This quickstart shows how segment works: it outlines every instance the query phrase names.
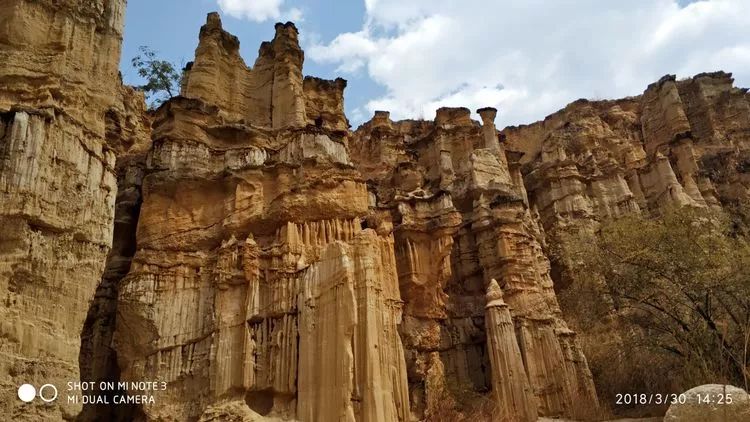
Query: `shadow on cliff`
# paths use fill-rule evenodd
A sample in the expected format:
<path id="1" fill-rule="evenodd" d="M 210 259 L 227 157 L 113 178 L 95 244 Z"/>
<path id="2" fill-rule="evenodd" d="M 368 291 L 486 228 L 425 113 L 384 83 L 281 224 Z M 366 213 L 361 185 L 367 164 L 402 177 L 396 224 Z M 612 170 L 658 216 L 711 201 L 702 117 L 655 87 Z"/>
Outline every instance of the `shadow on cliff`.
<path id="1" fill-rule="evenodd" d="M 91 394 L 91 398 L 106 398 L 107 404 L 84 404 L 83 410 L 78 417 L 78 422 L 103 421 L 131 421 L 146 420 L 139 405 L 127 404 L 118 405 L 112 404 L 114 396 L 127 394 L 123 390 L 98 391 L 99 382 L 111 382 L 117 385 L 121 372 L 117 359 L 117 351 L 111 346 L 116 326 L 119 286 L 122 279 L 128 274 L 136 248 L 136 232 L 142 199 L 140 177 L 128 178 L 128 171 L 143 169 L 141 160 L 118 160 L 118 192 L 115 209 L 115 219 L 112 249 L 108 255 L 104 272 L 88 311 L 81 335 L 81 345 L 79 359 L 81 382 L 95 382 L 97 387 Z"/>

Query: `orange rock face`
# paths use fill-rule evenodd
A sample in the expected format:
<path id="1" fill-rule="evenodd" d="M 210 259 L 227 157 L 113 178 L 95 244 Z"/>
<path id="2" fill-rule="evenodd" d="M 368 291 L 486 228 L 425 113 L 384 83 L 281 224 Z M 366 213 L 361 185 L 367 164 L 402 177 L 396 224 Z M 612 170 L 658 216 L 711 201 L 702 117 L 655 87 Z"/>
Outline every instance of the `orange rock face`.
<path id="1" fill-rule="evenodd" d="M 577 101 L 542 121 L 531 125 L 507 128 L 500 133 L 508 146 L 525 153 L 522 160 L 524 177 L 532 204 L 538 211 L 545 229 L 549 231 L 580 220 L 613 217 L 631 212 L 652 211 L 672 205 L 718 206 L 747 198 L 750 184 L 745 166 L 750 138 L 750 103 L 746 89 L 735 88 L 730 73 L 715 72 L 680 81 L 669 75 L 649 86 L 642 96 L 612 101 Z"/>
<path id="2" fill-rule="evenodd" d="M 400 289 L 404 305 L 404 320 L 400 328 L 406 351 L 412 413 L 417 418 L 431 417 L 445 390 L 442 386 L 457 386 L 478 392 L 501 386 L 502 369 L 490 371 L 490 356 L 496 356 L 495 369 L 507 364 L 525 371 L 518 380 L 527 379 L 531 387 L 509 393 L 525 402 L 517 407 L 519 420 L 530 420 L 537 414 L 555 416 L 574 416 L 574 403 L 589 403 L 596 407 L 596 394 L 587 364 L 573 333 L 564 323 L 552 286 L 549 263 L 542 251 L 542 233 L 528 205 L 518 156 L 498 142 L 491 109 L 480 109 L 486 128 L 472 120 L 468 109 L 439 109 L 434 122 L 420 121 L 391 122 L 387 113 L 379 113 L 355 132 L 351 144 L 353 160 L 368 182 L 371 194 L 368 224 L 380 232 L 393 233 Z M 491 311 L 485 320 L 485 293 L 493 278 L 501 283 L 510 312 L 509 317 L 517 335 L 509 337 L 498 333 L 501 316 Z M 519 358 L 503 356 L 506 351 L 519 350 Z M 513 407 L 501 402 L 506 415 Z"/>
<path id="3" fill-rule="evenodd" d="M 141 407 L 146 419 L 190 420 L 228 413 L 306 420 L 408 420 L 408 391 L 404 354 L 397 328 L 403 314 L 392 237 L 361 226 L 370 209 L 367 186 L 350 159 L 348 124 L 343 114 L 343 80 L 329 81 L 301 77 L 303 54 L 298 45 L 296 28 L 290 23 L 277 25 L 275 39 L 262 45 L 254 68 L 246 68 L 238 54 L 238 40 L 222 30 L 218 15 L 211 14 L 202 30 L 194 64 L 186 74 L 181 96 L 166 103 L 154 114 L 153 144 L 146 161 L 135 255 L 128 275 L 120 282 L 114 343 L 122 380 L 161 379 L 170 387 L 156 396 L 156 404 Z"/>
<path id="4" fill-rule="evenodd" d="M 505 128 L 501 134 L 506 146 L 523 152 L 522 171 L 531 209 L 538 219 L 548 244 L 565 253 L 570 235 L 591 233 L 605 220 L 633 213 L 656 215 L 671 207 L 688 206 L 718 208 L 731 208 L 748 200 L 750 182 L 746 163 L 749 156 L 750 126 L 750 97 L 745 89 L 734 88 L 731 73 L 714 72 L 679 81 L 669 75 L 648 86 L 641 96 L 611 101 L 577 101 L 540 122 L 525 126 Z M 569 284 L 578 282 L 574 272 L 567 272 L 566 262 L 553 262 L 558 288 L 565 289 Z M 612 324 L 613 339 L 619 334 Z"/>
<path id="5" fill-rule="evenodd" d="M 117 185 L 115 157 L 137 143 L 143 128 L 138 103 L 144 101 L 131 89 L 122 87 L 118 74 L 125 1 L 52 1 L 0 0 L 0 192 L 0 413 L 5 420 L 54 421 L 73 418 L 81 411 L 81 404 L 60 399 L 48 405 L 23 403 L 15 396 L 18 386 L 27 382 L 39 388 L 46 383 L 55 384 L 62 396 L 66 382 L 80 380 L 79 355 L 82 332 L 90 302 L 101 279 L 112 243 Z"/>
<path id="6" fill-rule="evenodd" d="M 542 248 L 541 232 L 529 208 L 517 153 L 507 153 L 498 140 L 493 109 L 482 109 L 483 126 L 472 120 L 468 109 L 440 109 L 435 122 L 392 122 L 384 112 L 352 134 L 342 110 L 344 82 L 301 77 L 302 55 L 293 24 L 277 24 L 275 39 L 262 45 L 254 68 L 246 68 L 238 54 L 238 40 L 223 30 L 217 15 L 210 15 L 201 32 L 195 61 L 186 73 L 181 96 L 166 103 L 154 115 L 151 149 L 146 160 L 135 252 L 128 275 L 120 282 L 114 343 L 122 381 L 156 377 L 171 387 L 141 409 L 147 418 L 206 419 L 230 412 L 300 420 L 404 420 L 431 416 L 454 385 L 483 394 L 492 389 L 491 354 L 500 366 L 506 350 L 517 350 L 511 365 L 529 385 L 512 393 L 527 403 L 518 408 L 526 415 L 572 415 L 575 401 L 596 402 L 591 376 L 576 340 L 561 318 Z M 493 317 L 493 325 L 503 324 L 499 339 L 488 342 L 485 320 L 485 291 L 493 277 L 501 281 L 511 313 Z"/>
<path id="7" fill-rule="evenodd" d="M 218 14 L 210 14 L 200 33 L 194 61 L 186 69 L 180 96 L 147 113 L 142 95 L 117 79 L 124 2 L 0 0 L 0 305 L 0 411 L 16 420 L 201 420 L 398 421 L 429 420 L 447 411 L 466 412 L 466 393 L 494 402 L 494 420 L 534 421 L 538 416 L 577 417 L 597 410 L 597 396 L 587 361 L 557 302 L 547 249 L 560 231 L 572 226 L 593 229 L 601 219 L 636 212 L 655 212 L 670 205 L 722 206 L 749 197 L 750 98 L 726 73 L 703 74 L 680 82 L 668 76 L 648 87 L 642 96 L 613 101 L 577 101 L 539 123 L 497 131 L 494 108 L 479 109 L 481 124 L 464 108 L 441 108 L 433 121 L 392 121 L 387 111 L 376 112 L 372 120 L 351 132 L 343 104 L 346 81 L 302 76 L 304 58 L 293 23 L 277 24 L 274 39 L 262 44 L 252 69 L 239 57 L 239 39 L 223 30 Z M 154 403 L 117 407 L 66 403 L 24 407 L 14 396 L 19 383 L 64 383 L 79 379 L 86 381 L 163 381 L 168 388 L 154 392 Z"/>

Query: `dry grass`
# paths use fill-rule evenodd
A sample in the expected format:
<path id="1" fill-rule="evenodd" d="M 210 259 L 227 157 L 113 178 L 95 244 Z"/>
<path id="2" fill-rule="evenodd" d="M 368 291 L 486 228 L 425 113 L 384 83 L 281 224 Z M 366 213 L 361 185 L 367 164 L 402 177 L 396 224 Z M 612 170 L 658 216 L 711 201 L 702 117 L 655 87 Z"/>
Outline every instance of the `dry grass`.
<path id="1" fill-rule="evenodd" d="M 493 420 L 492 417 L 497 411 L 497 406 L 492 397 L 491 392 L 483 393 L 473 391 L 469 386 L 461 386 L 444 389 L 426 416 L 425 422 L 488 422 Z"/>

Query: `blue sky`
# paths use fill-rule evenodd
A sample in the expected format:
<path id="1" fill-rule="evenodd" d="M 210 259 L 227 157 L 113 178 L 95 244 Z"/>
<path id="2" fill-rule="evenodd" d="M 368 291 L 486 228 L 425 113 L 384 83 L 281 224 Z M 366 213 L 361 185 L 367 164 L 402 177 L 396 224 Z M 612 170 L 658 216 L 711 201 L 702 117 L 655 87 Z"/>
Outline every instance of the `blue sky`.
<path id="1" fill-rule="evenodd" d="M 750 0 L 630 0 L 626 2 L 588 0 L 354 0 L 128 0 L 122 67 L 125 83 L 140 84 L 129 63 L 140 45 L 150 46 L 163 57 L 178 64 L 192 60 L 200 27 L 209 11 L 220 11 L 225 29 L 239 37 L 243 56 L 248 65 L 254 62 L 260 42 L 272 39 L 275 21 L 295 20 L 300 31 L 302 47 L 306 50 L 305 74 L 332 79 L 340 75 L 349 81 L 346 93 L 346 111 L 354 126 L 370 118 L 375 109 L 391 110 L 393 118 L 434 118 L 434 110 L 440 106 L 497 107 L 500 111 L 497 123 L 501 126 L 535 122 L 578 98 L 613 98 L 640 94 L 647 84 L 670 72 L 684 78 L 703 71 L 724 70 L 733 72 L 738 86 L 750 87 L 750 27 L 746 20 L 750 13 Z"/>

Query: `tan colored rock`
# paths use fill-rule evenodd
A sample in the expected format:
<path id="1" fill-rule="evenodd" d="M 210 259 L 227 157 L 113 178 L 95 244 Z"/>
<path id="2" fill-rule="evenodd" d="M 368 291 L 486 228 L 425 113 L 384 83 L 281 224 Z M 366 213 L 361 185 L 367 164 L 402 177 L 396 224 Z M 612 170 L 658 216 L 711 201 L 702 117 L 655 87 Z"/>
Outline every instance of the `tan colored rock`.
<path id="1" fill-rule="evenodd" d="M 539 211 L 545 231 L 554 236 L 554 232 L 571 224 L 581 224 L 634 212 L 652 212 L 670 206 L 690 205 L 715 207 L 749 197 L 744 167 L 738 164 L 746 154 L 747 134 L 750 127 L 750 104 L 745 90 L 732 87 L 731 73 L 715 72 L 680 81 L 669 75 L 648 87 L 642 96 L 613 101 L 576 101 L 560 111 L 535 124 L 504 129 L 501 134 L 507 147 L 523 152 L 524 178 L 533 204 Z"/>
<path id="2" fill-rule="evenodd" d="M 532 405 L 520 405 L 528 412 L 524 418 L 537 413 L 551 415 L 572 415 L 574 404 L 581 402 L 596 403 L 596 395 L 590 373 L 579 347 L 561 317 L 549 273 L 549 265 L 539 243 L 542 235 L 529 210 L 517 153 L 512 152 L 513 166 L 509 165 L 508 154 L 493 141 L 492 109 L 483 111 L 486 128 L 470 119 L 469 109 L 438 109 L 435 122 L 391 121 L 386 113 L 379 113 L 355 132 L 351 144 L 353 162 L 368 180 L 371 194 L 369 220 L 383 228 L 393 227 L 397 265 L 405 314 L 401 332 L 405 347 L 413 417 L 419 419 L 440 411 L 457 390 L 486 391 L 492 386 L 485 323 L 485 295 L 486 287 L 494 277 L 507 289 L 512 323 L 521 332 L 517 346 L 529 376 Z M 454 399 L 452 408 L 460 407 L 461 399 Z"/>
<path id="3" fill-rule="evenodd" d="M 62 399 L 44 407 L 40 402 L 24 405 L 16 396 L 16 388 L 24 382 L 40 387 L 49 382 L 64 394 L 66 382 L 78 380 L 81 333 L 90 303 L 105 268 L 105 260 L 112 244 L 116 194 L 115 152 L 121 144 L 129 142 L 127 133 L 115 133 L 109 125 L 111 118 L 126 108 L 128 90 L 122 88 L 118 73 L 125 1 L 50 1 L 7 0 L 0 2 L 0 153 L 0 293 L 3 297 L 0 314 L 0 412 L 7 418 L 20 421 L 60 420 L 74 418 L 82 406 Z"/>
<path id="4" fill-rule="evenodd" d="M 664 422 L 717 422 L 750 420 L 750 395 L 742 389 L 731 385 L 708 384 L 693 388 L 683 393 L 678 402 L 671 404 L 664 418 Z"/>
<path id="5" fill-rule="evenodd" d="M 503 300 L 503 292 L 494 278 L 488 288 L 485 322 L 487 333 L 488 351 L 492 368 L 492 386 L 497 406 L 497 411 L 493 417 L 499 421 L 537 421 L 537 408 L 536 399 L 530 386 L 515 333 L 515 328 L 507 305 Z"/>
<path id="6" fill-rule="evenodd" d="M 750 110 L 746 90 L 733 87 L 731 74 L 715 72 L 680 81 L 669 75 L 650 85 L 641 96 L 612 101 L 578 101 L 534 124 L 503 129 L 500 136 L 506 148 L 524 153 L 520 163 L 531 208 L 537 210 L 548 244 L 558 244 L 563 232 L 595 231 L 600 221 L 632 213 L 658 213 L 667 208 L 677 206 L 721 207 L 747 200 L 750 184 L 743 161 L 747 155 L 747 135 L 750 128 Z M 558 281 L 563 285 L 569 283 L 562 263 L 557 263 L 563 279 Z"/>
<path id="7" fill-rule="evenodd" d="M 482 129 L 484 137 L 484 148 L 494 151 L 499 151 L 500 147 L 498 136 L 494 122 L 497 114 L 497 109 L 489 107 L 478 109 L 477 112 L 480 116 L 482 120 Z"/>
<path id="8" fill-rule="evenodd" d="M 201 422 L 294 422 L 277 418 L 272 418 L 261 416 L 247 407 L 246 403 L 239 401 L 223 403 L 208 407 L 198 421 Z"/>
<path id="9" fill-rule="evenodd" d="M 146 163 L 135 250 L 129 273 L 120 283 L 114 344 L 123 381 L 158 378 L 168 383 L 167 390 L 156 393 L 155 404 L 141 406 L 145 419 L 253 420 L 258 417 L 296 420 L 407 421 L 410 412 L 404 354 L 397 328 L 402 318 L 392 234 L 364 230 L 360 222 L 368 216 L 370 198 L 365 185 L 348 156 L 348 124 L 343 114 L 343 80 L 329 81 L 308 78 L 303 92 L 301 75 L 302 55 L 293 24 L 277 24 L 275 41 L 264 43 L 253 70 L 244 67 L 237 52 L 238 40 L 221 29 L 218 16 L 211 14 L 202 30 L 195 60 L 183 88 L 183 96 L 170 100 L 155 113 L 151 148 Z"/>
<path id="10" fill-rule="evenodd" d="M 648 87 L 642 98 L 642 110 L 643 114 L 642 123 L 645 136 L 645 149 L 648 155 L 652 155 L 671 143 L 690 136 L 690 123 L 687 117 L 678 89 L 676 80 L 673 75 L 667 75 Z"/>
<path id="11" fill-rule="evenodd" d="M 446 129 L 450 129 L 459 126 L 471 126 L 475 123 L 470 119 L 470 109 L 463 107 L 441 107 L 436 111 L 435 126 Z"/>
<path id="12" fill-rule="evenodd" d="M 612 101 L 576 101 L 542 121 L 530 125 L 506 128 L 500 133 L 506 148 L 524 153 L 520 163 L 531 209 L 539 213 L 540 229 L 546 244 L 564 252 L 567 247 L 562 241 L 567 233 L 593 233 L 602 221 L 633 213 L 658 214 L 668 208 L 682 206 L 711 207 L 730 207 L 749 199 L 747 168 L 741 164 L 746 159 L 750 127 L 750 104 L 747 99 L 747 90 L 735 88 L 730 73 L 714 72 L 679 81 L 669 75 L 650 85 L 641 96 Z M 567 262 L 554 262 L 559 289 L 577 281 L 566 271 Z M 563 346 L 569 365 L 580 366 L 579 348 Z M 565 338 L 564 329 L 557 328 L 558 338 Z M 530 373 L 532 385 L 535 377 Z"/>
<path id="13" fill-rule="evenodd" d="M 306 76 L 303 84 L 305 99 L 305 108 L 307 119 L 307 124 L 325 128 L 332 131 L 348 131 L 349 124 L 344 112 L 344 99 L 343 94 L 347 84 L 345 80 L 338 78 L 334 81 L 330 81 L 314 77 Z"/>
<path id="14" fill-rule="evenodd" d="M 142 185 L 146 164 L 146 156 L 151 146 L 150 116 L 147 111 L 144 95 L 128 87 L 122 87 L 122 108 L 114 109 L 107 113 L 107 142 L 118 153 L 115 169 L 117 176 L 117 189 L 112 248 L 107 256 L 104 272 L 95 293 L 82 328 L 79 360 L 81 381 L 97 383 L 95 388 L 87 393 L 93 399 L 88 403 L 94 403 L 97 396 L 107 397 L 109 403 L 113 403 L 115 395 L 123 393 L 118 390 L 103 390 L 99 388 L 101 382 L 119 382 L 119 372 L 115 352 L 112 348 L 112 338 L 115 330 L 120 281 L 128 274 L 136 246 L 135 236 L 142 199 Z M 86 404 L 79 417 L 80 421 L 115 420 L 119 417 L 127 419 L 132 417 L 133 406 L 114 406 L 106 404 Z"/>
<path id="15" fill-rule="evenodd" d="M 365 231 L 351 242 L 351 246 L 338 242 L 326 247 L 319 263 L 313 264 L 304 276 L 300 290 L 300 347 L 298 412 L 297 417 L 302 420 L 379 421 L 408 419 L 408 396 L 403 352 L 396 328 L 400 321 L 401 313 L 392 241 L 381 239 L 372 231 Z"/>
<path id="16" fill-rule="evenodd" d="M 297 29 L 292 22 L 276 24 L 274 40 L 261 44 L 258 57 L 253 67 L 249 68 L 242 59 L 239 52 L 240 41 L 234 36 L 224 31 L 218 14 L 212 12 L 200 32 L 200 41 L 195 54 L 195 60 L 189 64 L 184 74 L 181 96 L 198 99 L 216 106 L 221 110 L 221 117 L 234 122 L 244 122 L 253 126 L 271 129 L 299 128 L 311 125 L 334 131 L 348 131 L 348 123 L 343 111 L 343 92 L 347 82 L 342 79 L 331 81 L 308 77 L 303 80 L 302 73 L 304 54 L 299 46 Z"/>
<path id="17" fill-rule="evenodd" d="M 277 23 L 273 40 L 262 44 L 252 69 L 240 58 L 239 39 L 223 30 L 218 14 L 210 14 L 201 30 L 195 59 L 186 69 L 180 96 L 148 114 L 141 94 L 122 86 L 117 76 L 125 2 L 117 1 L 0 0 L 0 229 L 0 401 L 0 411 L 16 420 L 80 420 L 401 421 L 437 418 L 446 410 L 469 414 L 462 393 L 491 397 L 500 410 L 497 420 L 534 420 L 537 415 L 580 418 L 596 410 L 597 396 L 586 359 L 575 334 L 563 320 L 546 251 L 559 232 L 572 227 L 593 230 L 602 219 L 684 205 L 715 207 L 749 198 L 750 181 L 745 164 L 750 143 L 750 95 L 732 85 L 731 75 L 719 71 L 680 81 L 670 75 L 649 86 L 642 96 L 613 101 L 577 101 L 539 123 L 497 131 L 494 108 L 479 109 L 481 124 L 464 108 L 440 108 L 433 120 L 392 121 L 383 110 L 352 133 L 343 106 L 346 81 L 302 77 L 304 57 L 294 23 Z M 86 381 L 166 381 L 168 389 L 154 393 L 156 404 L 116 408 L 78 404 L 22 405 L 14 398 L 17 384 L 63 383 L 80 378 Z"/>

